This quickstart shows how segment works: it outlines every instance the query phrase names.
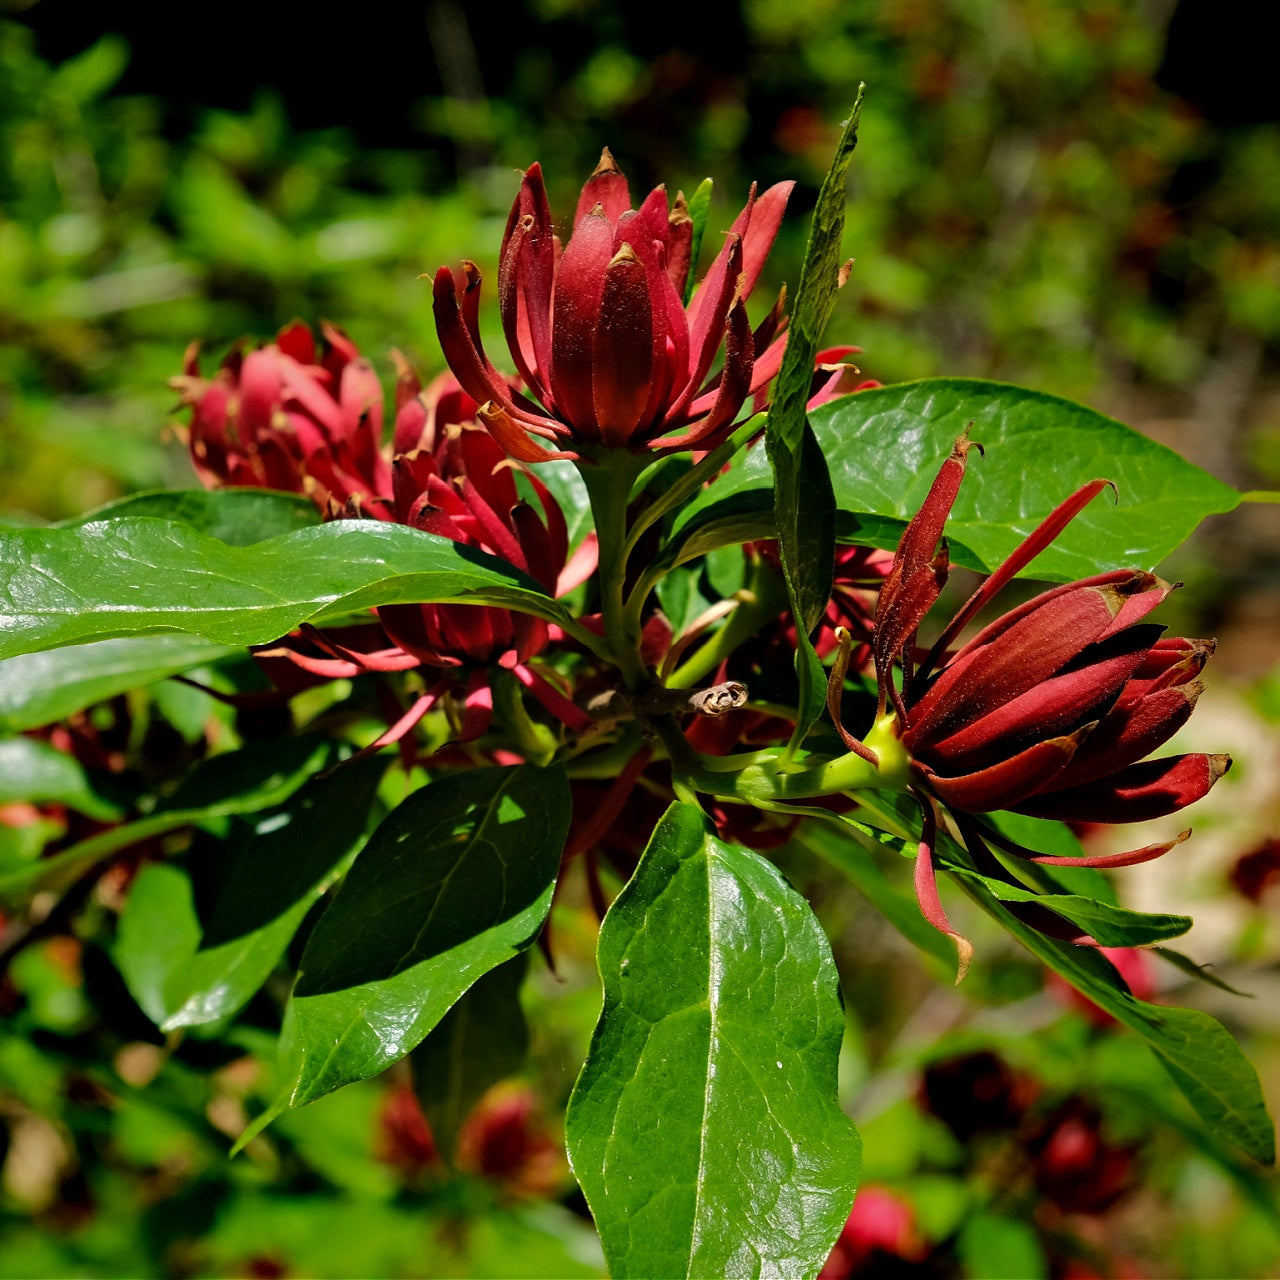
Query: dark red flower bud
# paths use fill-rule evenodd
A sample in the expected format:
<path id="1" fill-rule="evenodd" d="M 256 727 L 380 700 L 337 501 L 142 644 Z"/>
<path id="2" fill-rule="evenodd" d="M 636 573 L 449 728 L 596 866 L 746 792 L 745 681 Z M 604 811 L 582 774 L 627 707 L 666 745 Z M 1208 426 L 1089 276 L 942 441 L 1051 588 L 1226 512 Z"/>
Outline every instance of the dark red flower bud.
<path id="1" fill-rule="evenodd" d="M 1078 858 L 1039 857 L 966 816 L 1001 810 L 1077 822 L 1128 823 L 1173 813 L 1203 797 L 1230 765 L 1230 757 L 1195 753 L 1145 759 L 1187 720 L 1203 687 L 1196 677 L 1213 648 L 1212 642 L 1161 638 L 1161 627 L 1142 621 L 1172 588 L 1147 571 L 1119 570 L 1053 588 L 1001 616 L 955 650 L 950 648 L 970 620 L 1108 484 L 1095 480 L 1062 503 L 969 598 L 920 662 L 916 660 L 917 632 L 947 577 L 943 529 L 963 477 L 970 444 L 962 438 L 946 460 L 922 507 L 904 532 L 877 606 L 873 647 L 882 713 L 891 704 L 909 759 L 914 788 L 926 807 L 926 833 L 917 867 L 917 891 L 927 919 L 953 936 L 932 881 L 932 847 L 938 802 L 950 809 L 976 858 L 1000 872 L 985 845 L 1045 862 L 1115 867 L 1158 857 L 1178 840 L 1115 855 Z M 900 688 L 893 682 L 892 667 L 900 661 L 904 672 Z"/>
<path id="2" fill-rule="evenodd" d="M 442 266 L 435 277 L 434 310 L 442 350 L 461 385 L 481 406 L 481 418 L 508 453 L 524 462 L 558 456 L 533 439 L 610 447 L 711 448 L 728 434 L 745 402 L 777 373 L 781 360 L 780 311 L 752 333 L 745 310 L 779 226 L 793 183 L 778 184 L 757 197 L 754 187 L 720 252 L 686 308 L 683 300 L 691 264 L 692 225 L 681 195 L 672 206 L 660 186 L 633 210 L 627 182 L 607 149 L 581 194 L 570 239 L 561 252 L 538 164 L 526 171 L 504 234 L 498 277 L 498 299 L 506 340 L 520 377 L 538 402 L 516 392 L 485 356 L 478 329 L 479 271 L 469 262 L 458 272 Z M 720 372 L 711 371 L 723 347 Z"/>

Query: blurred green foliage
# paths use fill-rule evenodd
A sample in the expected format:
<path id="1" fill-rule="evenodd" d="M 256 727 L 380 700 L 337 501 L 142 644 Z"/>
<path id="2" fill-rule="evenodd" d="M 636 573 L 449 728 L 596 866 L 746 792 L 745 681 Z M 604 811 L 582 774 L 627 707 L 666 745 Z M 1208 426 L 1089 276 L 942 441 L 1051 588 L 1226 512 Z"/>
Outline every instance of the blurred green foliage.
<path id="1" fill-rule="evenodd" d="M 240 337 L 266 338 L 293 317 L 340 323 L 389 377 L 386 352 L 398 346 L 428 375 L 441 370 L 423 273 L 468 255 L 490 274 L 518 170 L 540 158 L 562 217 L 606 142 L 640 190 L 661 180 L 690 192 L 707 173 L 717 180 L 713 230 L 736 211 L 749 182 L 795 177 L 800 185 L 769 270 L 795 283 L 806 218 L 858 81 L 869 83 L 845 240 L 856 263 L 828 338 L 862 345 L 865 374 L 887 381 L 941 373 L 1002 377 L 1107 407 L 1145 394 L 1156 407 L 1189 404 L 1232 352 L 1246 352 L 1253 381 L 1273 377 L 1280 335 L 1280 131 L 1273 122 L 1216 127 L 1186 100 L 1156 86 L 1166 32 L 1155 7 L 1108 0 L 750 0 L 715 5 L 703 42 L 638 7 L 581 0 L 524 0 L 496 51 L 478 19 L 449 28 L 476 74 L 425 86 L 411 122 L 417 148 L 379 146 L 349 128 L 295 129 L 284 88 L 260 91 L 249 111 L 204 109 L 188 128 L 161 97 L 117 90 L 131 60 L 128 41 L 108 33 L 57 65 L 40 55 L 31 26 L 0 19 L 0 513 L 58 520 L 140 487 L 194 483 L 180 447 L 164 433 L 176 398 L 167 387 L 190 340 L 204 341 L 206 368 Z M 55 933 L 20 953 L 0 989 L 0 1131 L 6 1134 L 0 1190 L 0 1275 L 599 1275 L 599 1251 L 563 1168 L 538 1198 L 475 1172 L 449 1177 L 389 1147 L 387 1109 L 401 1081 L 356 1085 L 289 1118 L 229 1162 L 230 1140 L 271 1095 L 269 1016 L 167 1044 L 130 1000 L 107 960 L 118 904 L 104 897 L 83 913 L 82 937 Z M 1179 1275 L 1272 1275 L 1278 1246 L 1273 1216 L 1212 1151 L 1190 1151 L 1186 1131 L 1142 1094 L 1154 1077 L 1141 1049 L 1054 1014 L 1034 967 L 995 952 L 969 979 L 969 1004 L 941 1019 L 988 1020 L 980 1035 L 1062 1098 L 1084 1091 L 1143 1153 L 1145 1225 L 1125 1229 Z M 826 912 L 851 997 L 847 1100 L 865 1130 L 869 1180 L 902 1188 L 931 1240 L 952 1239 L 962 1274 L 997 1265 L 979 1246 L 1041 1250 L 1026 1201 L 1001 1186 L 998 1152 L 966 1153 L 918 1107 L 913 1090 L 922 1059 L 975 1043 L 904 1025 L 934 980 L 808 865 L 786 867 Z M 590 912 L 572 902 L 555 917 L 562 986 L 542 968 L 525 1001 L 534 1037 L 528 1074 L 549 1112 L 565 1100 L 598 1008 Z M 168 742 L 182 716 L 180 686 L 162 685 L 134 706 L 135 720 Z M 1243 465 L 1265 483 L 1280 479 L 1280 422 L 1262 423 Z M 0 849 L 16 857 L 32 826 L 0 823 Z M 1047 1035 L 1018 1039 L 1024 1016 L 1052 1022 Z M 451 47 L 436 23 L 434 59 L 448 65 Z M 1240 947 L 1259 949 L 1260 913 Z"/>

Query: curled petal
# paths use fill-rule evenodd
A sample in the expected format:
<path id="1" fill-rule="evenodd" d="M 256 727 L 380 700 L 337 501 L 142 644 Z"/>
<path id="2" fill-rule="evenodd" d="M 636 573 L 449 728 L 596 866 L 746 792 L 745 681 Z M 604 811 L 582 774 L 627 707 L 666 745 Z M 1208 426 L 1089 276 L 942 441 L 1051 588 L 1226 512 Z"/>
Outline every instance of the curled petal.
<path id="1" fill-rule="evenodd" d="M 923 829 L 914 868 L 914 886 L 920 909 L 926 921 L 939 931 L 952 938 L 957 950 L 958 965 L 956 981 L 957 986 L 965 977 L 973 956 L 973 947 L 970 941 L 953 928 L 942 906 L 936 883 L 936 875 L 933 864 L 933 851 L 936 841 L 936 817 L 931 803 L 926 799 L 922 801 L 923 817 Z"/>
<path id="2" fill-rule="evenodd" d="M 505 408 L 492 400 L 479 406 L 477 416 L 494 438 L 511 457 L 526 463 L 536 463 L 556 459 L 577 458 L 577 454 L 570 451 L 560 451 L 546 450 L 535 444 L 520 424 L 515 421 Z"/>
<path id="3" fill-rule="evenodd" d="M 960 810 L 977 813 L 1012 807 L 1026 797 L 1035 793 L 1061 773 L 1093 726 L 1089 725 L 1073 734 L 1038 743 L 1010 758 L 975 772 L 957 777 L 943 777 L 922 768 L 929 789 L 945 803 Z"/>
<path id="4" fill-rule="evenodd" d="M 732 309 L 728 318 L 725 363 L 717 399 L 705 420 L 683 435 L 653 441 L 652 448 L 711 448 L 718 444 L 726 428 L 730 428 L 749 391 L 751 380 L 753 349 L 749 324 L 744 305 L 739 301 Z"/>

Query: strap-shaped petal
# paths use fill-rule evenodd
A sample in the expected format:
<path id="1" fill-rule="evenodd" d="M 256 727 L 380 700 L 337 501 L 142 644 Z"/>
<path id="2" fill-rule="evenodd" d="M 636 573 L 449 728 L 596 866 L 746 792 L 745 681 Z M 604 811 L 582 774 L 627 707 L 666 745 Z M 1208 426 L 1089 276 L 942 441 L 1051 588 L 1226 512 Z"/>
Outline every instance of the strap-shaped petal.
<path id="1" fill-rule="evenodd" d="M 1138 763 L 1091 783 L 1035 796 L 1010 807 L 1028 815 L 1069 821 L 1115 823 L 1144 821 L 1176 812 L 1204 796 L 1230 767 L 1231 759 L 1228 755 L 1187 754 Z"/>

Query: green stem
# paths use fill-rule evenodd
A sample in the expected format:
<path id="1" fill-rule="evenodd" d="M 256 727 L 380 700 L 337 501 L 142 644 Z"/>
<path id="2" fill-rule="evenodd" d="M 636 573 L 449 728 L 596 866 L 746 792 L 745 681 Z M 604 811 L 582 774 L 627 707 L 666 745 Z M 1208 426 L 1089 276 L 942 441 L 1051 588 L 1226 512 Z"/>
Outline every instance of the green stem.
<path id="1" fill-rule="evenodd" d="M 729 437 L 696 464 L 664 493 L 647 506 L 633 524 L 625 549 L 627 556 L 634 550 L 644 532 L 669 511 L 684 503 L 703 487 L 705 483 L 719 473 L 726 463 L 763 428 L 762 415 L 757 415 L 743 424 Z"/>
<path id="2" fill-rule="evenodd" d="M 635 690 L 648 679 L 648 672 L 640 654 L 640 630 L 637 618 L 625 607 L 624 594 L 627 561 L 629 553 L 627 514 L 633 483 L 648 459 L 621 450 L 597 450 L 588 455 L 585 450 L 578 467 L 588 494 L 598 541 L 601 608 L 605 638 L 609 649 L 608 658 L 618 669 L 628 690 Z"/>
<path id="3" fill-rule="evenodd" d="M 865 742 L 879 757 L 879 767 L 855 753 L 817 761 L 806 767 L 785 771 L 775 761 L 751 763 L 733 771 L 713 766 L 692 749 L 673 721 L 665 717 L 654 722 L 671 760 L 675 774 L 694 790 L 762 807 L 820 796 L 864 790 L 905 790 L 909 782 L 908 757 L 897 736 L 895 718 L 888 714 L 877 722 Z M 732 763 L 732 757 L 715 761 L 716 766 Z"/>
<path id="4" fill-rule="evenodd" d="M 667 684 L 675 688 L 691 687 L 717 669 L 721 662 L 738 647 L 757 633 L 761 627 L 786 611 L 788 604 L 783 579 L 762 560 L 757 560 L 751 580 L 744 590 L 744 599 L 724 624 L 705 641 L 668 679 Z"/>

